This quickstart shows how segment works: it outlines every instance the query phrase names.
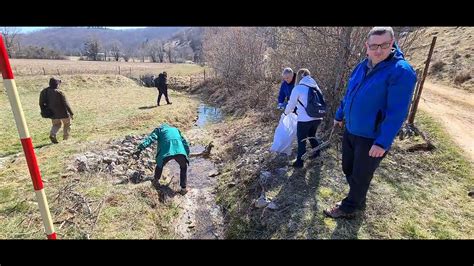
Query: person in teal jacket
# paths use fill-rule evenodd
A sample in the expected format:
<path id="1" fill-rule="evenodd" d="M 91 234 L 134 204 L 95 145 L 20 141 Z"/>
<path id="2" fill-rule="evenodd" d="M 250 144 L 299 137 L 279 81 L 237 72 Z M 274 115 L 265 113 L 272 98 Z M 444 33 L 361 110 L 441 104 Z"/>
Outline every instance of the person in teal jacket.
<path id="1" fill-rule="evenodd" d="M 180 183 L 181 189 L 180 193 L 184 195 L 187 193 L 186 185 L 187 179 L 187 167 L 189 164 L 189 155 L 190 151 L 189 146 L 186 140 L 182 135 L 179 129 L 164 123 L 153 130 L 153 132 L 138 145 L 137 150 L 134 154 L 139 156 L 142 151 L 153 143 L 158 141 L 158 148 L 156 156 L 156 165 L 153 184 L 159 184 L 158 182 L 161 177 L 163 168 L 167 162 L 174 159 L 180 165 Z"/>

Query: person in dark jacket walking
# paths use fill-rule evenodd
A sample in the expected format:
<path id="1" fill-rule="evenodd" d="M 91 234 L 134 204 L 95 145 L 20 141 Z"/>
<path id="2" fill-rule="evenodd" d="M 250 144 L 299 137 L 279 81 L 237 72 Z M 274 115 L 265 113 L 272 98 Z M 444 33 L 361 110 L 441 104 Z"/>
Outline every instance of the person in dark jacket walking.
<path id="1" fill-rule="evenodd" d="M 63 140 L 68 140 L 70 133 L 71 120 L 74 118 L 74 114 L 65 96 L 64 92 L 60 91 L 59 88 L 62 80 L 51 78 L 49 82 L 49 86 L 41 91 L 40 95 L 39 104 L 43 115 L 45 110 L 49 110 L 49 113 L 46 118 L 52 119 L 52 127 L 50 133 L 50 138 L 51 142 L 57 144 L 58 142 L 56 136 L 62 125 L 64 125 L 63 132 Z"/>
<path id="2" fill-rule="evenodd" d="M 168 91 L 167 77 L 167 73 L 165 72 L 162 73 L 161 72 L 155 80 L 154 79 L 155 85 L 156 88 L 157 86 L 159 93 L 157 101 L 157 106 L 160 106 L 160 102 L 162 95 L 164 95 L 166 100 L 167 104 L 172 104 L 169 100 L 168 95 Z"/>
<path id="3" fill-rule="evenodd" d="M 355 216 L 355 212 L 365 208 L 367 192 L 374 173 L 391 146 L 393 141 L 402 125 L 407 114 L 416 82 L 416 74 L 412 67 L 404 58 L 403 54 L 395 43 L 394 34 L 392 27 L 375 27 L 369 32 L 366 44 L 368 57 L 356 66 L 349 80 L 346 93 L 335 115 L 334 126 L 341 126 L 344 119 L 346 128 L 343 136 L 342 159 L 342 168 L 350 188 L 348 195 L 332 208 L 326 209 L 324 213 L 333 218 L 351 218 Z"/>

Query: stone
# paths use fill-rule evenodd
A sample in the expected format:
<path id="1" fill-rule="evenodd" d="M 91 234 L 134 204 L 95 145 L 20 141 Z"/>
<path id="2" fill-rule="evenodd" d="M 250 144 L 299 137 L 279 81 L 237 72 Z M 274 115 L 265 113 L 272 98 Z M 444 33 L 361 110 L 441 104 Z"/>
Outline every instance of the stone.
<path id="1" fill-rule="evenodd" d="M 61 178 L 67 178 L 73 175 L 72 174 L 71 172 L 66 172 L 68 173 L 62 173 L 61 176 L 60 174 Z"/>
<path id="2" fill-rule="evenodd" d="M 86 156 L 78 156 L 80 157 L 76 158 L 76 163 L 77 167 L 76 168 L 78 172 L 84 172 L 89 170 L 88 161 L 88 160 Z"/>
<path id="3" fill-rule="evenodd" d="M 217 170 L 213 170 L 207 175 L 210 177 L 214 177 L 220 175 L 220 172 Z"/>
<path id="4" fill-rule="evenodd" d="M 270 202 L 270 200 L 266 199 L 267 198 L 263 195 L 261 195 L 255 202 L 255 207 L 258 208 L 263 208 L 267 206 Z"/>
<path id="5" fill-rule="evenodd" d="M 69 165 L 66 169 L 66 171 L 71 172 L 76 172 L 77 170 L 73 165 Z"/>
<path id="6" fill-rule="evenodd" d="M 115 168 L 115 163 L 113 162 L 109 164 L 106 168 L 107 171 L 112 172 Z"/>
<path id="7" fill-rule="evenodd" d="M 271 202 L 265 207 L 271 210 L 275 210 L 279 208 L 278 207 L 274 202 Z"/>

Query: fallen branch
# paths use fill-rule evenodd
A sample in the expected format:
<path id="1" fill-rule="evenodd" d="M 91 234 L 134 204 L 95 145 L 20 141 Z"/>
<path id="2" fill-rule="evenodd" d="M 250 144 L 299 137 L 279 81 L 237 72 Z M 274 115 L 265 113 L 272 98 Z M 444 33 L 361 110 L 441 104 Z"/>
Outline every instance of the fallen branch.
<path id="1" fill-rule="evenodd" d="M 93 233 L 97 222 L 100 216 L 101 211 L 103 207 L 105 200 L 104 198 L 94 212 L 98 211 L 97 212 L 97 214 L 95 219 L 91 227 L 91 232 L 89 236 Z"/>
<path id="2" fill-rule="evenodd" d="M 330 131 L 329 136 L 327 141 L 323 142 L 319 145 L 317 147 L 313 148 L 308 151 L 302 156 L 302 160 L 306 160 L 309 157 L 315 154 L 316 152 L 326 148 L 330 145 L 333 140 L 332 138 L 334 131 L 335 126 L 333 126 Z M 309 137 L 304 139 L 301 141 L 305 141 L 311 139 L 318 139 L 315 137 Z M 327 137 L 327 133 L 321 138 L 322 140 L 326 135 Z"/>

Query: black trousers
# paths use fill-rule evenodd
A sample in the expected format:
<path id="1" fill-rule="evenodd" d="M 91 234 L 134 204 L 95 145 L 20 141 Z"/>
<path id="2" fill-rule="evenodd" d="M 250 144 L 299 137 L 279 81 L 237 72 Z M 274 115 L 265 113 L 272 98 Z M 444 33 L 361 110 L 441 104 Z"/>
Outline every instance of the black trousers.
<path id="1" fill-rule="evenodd" d="M 369 152 L 375 140 L 373 139 L 357 136 L 350 133 L 346 130 L 343 137 L 342 154 L 342 165 L 345 176 L 350 188 L 349 193 L 345 199 L 343 199 L 340 209 L 348 214 L 362 208 L 365 204 L 367 192 L 374 173 L 380 163 L 387 153 L 387 151 L 383 157 L 374 158 L 369 156 Z"/>
<path id="2" fill-rule="evenodd" d="M 306 141 L 301 141 L 304 139 L 308 137 L 315 137 L 316 133 L 318 127 L 321 122 L 321 120 L 312 120 L 314 121 L 302 122 L 298 122 L 297 125 L 297 139 L 298 145 L 297 160 L 301 161 L 302 156 L 306 153 Z M 315 139 L 310 139 L 309 141 L 310 143 L 312 148 L 314 148 L 319 145 L 319 142 Z M 319 154 L 317 153 L 314 155 L 316 156 Z"/>
<path id="3" fill-rule="evenodd" d="M 167 86 L 163 87 L 158 87 L 159 95 L 158 94 L 157 105 L 161 104 L 160 103 L 160 102 L 162 95 L 164 95 L 167 103 L 169 104 L 170 102 L 168 96 L 167 90 Z"/>
<path id="4" fill-rule="evenodd" d="M 155 168 L 155 176 L 154 176 L 156 180 L 159 180 L 161 177 L 163 169 L 167 162 L 168 162 L 173 159 L 179 164 L 180 168 L 180 185 L 182 188 L 186 188 L 187 180 L 187 167 L 188 161 L 184 155 L 180 154 L 177 155 L 165 157 L 163 161 L 163 165 L 161 168 L 157 165 Z"/>

